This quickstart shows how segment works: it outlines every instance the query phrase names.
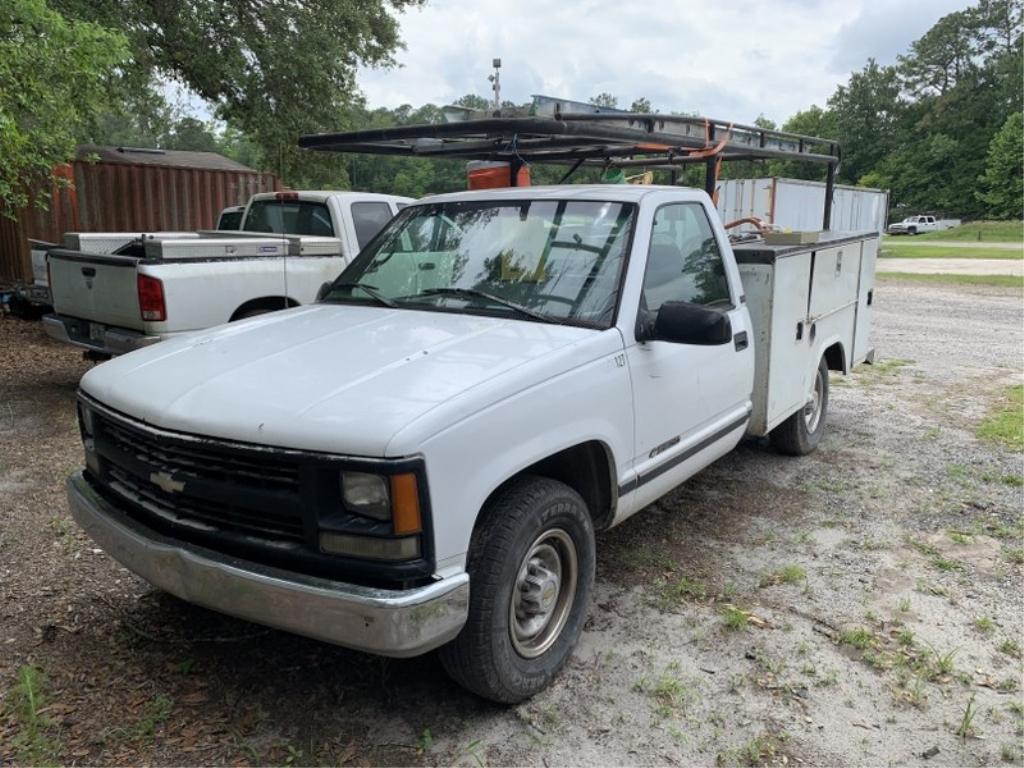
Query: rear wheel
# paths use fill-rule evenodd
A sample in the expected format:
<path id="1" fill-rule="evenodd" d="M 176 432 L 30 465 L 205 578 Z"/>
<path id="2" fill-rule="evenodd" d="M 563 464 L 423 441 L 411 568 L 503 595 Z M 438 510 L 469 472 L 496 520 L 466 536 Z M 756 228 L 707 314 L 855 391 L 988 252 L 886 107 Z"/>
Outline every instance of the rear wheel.
<path id="1" fill-rule="evenodd" d="M 445 669 L 459 684 L 485 698 L 502 703 L 521 702 L 545 688 L 565 665 L 582 631 L 594 577 L 595 553 L 593 524 L 580 494 L 561 482 L 542 477 L 526 476 L 513 480 L 489 503 L 473 536 L 467 566 L 470 576 L 470 604 L 467 622 L 457 638 L 439 651 Z"/>
<path id="2" fill-rule="evenodd" d="M 826 420 L 829 395 L 829 374 L 826 359 L 822 357 L 817 368 L 810 392 L 805 406 L 792 415 L 770 433 L 770 438 L 774 446 L 782 453 L 796 456 L 809 454 L 816 449 L 823 436 Z"/>

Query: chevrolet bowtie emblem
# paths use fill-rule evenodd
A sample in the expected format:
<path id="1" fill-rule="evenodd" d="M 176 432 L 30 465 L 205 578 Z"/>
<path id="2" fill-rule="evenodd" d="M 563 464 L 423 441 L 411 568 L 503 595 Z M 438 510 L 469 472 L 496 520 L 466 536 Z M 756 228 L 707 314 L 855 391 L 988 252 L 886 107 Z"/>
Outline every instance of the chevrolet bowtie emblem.
<path id="1" fill-rule="evenodd" d="M 150 481 L 167 493 L 174 493 L 183 491 L 185 487 L 185 483 L 176 479 L 168 473 L 163 471 L 151 473 L 149 477 Z"/>

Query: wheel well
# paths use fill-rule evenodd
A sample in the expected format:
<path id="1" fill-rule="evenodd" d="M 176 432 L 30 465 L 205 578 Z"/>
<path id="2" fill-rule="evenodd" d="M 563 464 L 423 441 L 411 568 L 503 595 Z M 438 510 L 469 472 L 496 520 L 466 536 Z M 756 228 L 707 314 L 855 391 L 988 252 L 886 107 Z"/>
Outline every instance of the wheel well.
<path id="1" fill-rule="evenodd" d="M 608 526 L 614 516 L 617 492 L 612 470 L 613 462 L 609 451 L 604 444 L 597 441 L 588 441 L 555 453 L 523 469 L 492 492 L 484 506 L 511 480 L 522 475 L 538 475 L 560 481 L 577 491 L 586 503 L 596 530 L 602 530 Z"/>
<path id="2" fill-rule="evenodd" d="M 824 355 L 828 369 L 842 372 L 846 372 L 845 357 L 845 353 L 841 342 L 836 342 L 825 350 Z"/>
<path id="3" fill-rule="evenodd" d="M 298 306 L 300 304 L 290 297 L 276 296 L 266 296 L 247 301 L 237 308 L 230 318 L 229 322 L 239 319 L 247 313 L 256 310 L 266 310 L 271 311 Z"/>

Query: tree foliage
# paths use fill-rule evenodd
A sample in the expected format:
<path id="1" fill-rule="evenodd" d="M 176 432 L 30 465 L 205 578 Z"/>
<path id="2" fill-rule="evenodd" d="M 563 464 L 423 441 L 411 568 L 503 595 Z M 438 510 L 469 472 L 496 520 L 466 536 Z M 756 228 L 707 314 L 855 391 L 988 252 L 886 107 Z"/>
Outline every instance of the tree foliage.
<path id="1" fill-rule="evenodd" d="M 346 128 L 352 107 L 361 103 L 354 76 L 358 66 L 392 64 L 392 53 L 400 44 L 394 13 L 421 0 L 194 0 L 184 3 L 161 0 L 52 0 L 67 15 L 123 30 L 130 41 L 133 56 L 125 75 L 146 84 L 156 76 L 177 80 L 214 106 L 215 115 L 245 133 L 259 147 L 263 165 L 294 185 L 309 185 L 342 179 L 345 165 L 338 158 L 301 152 L 296 146 L 297 135 Z"/>
<path id="2" fill-rule="evenodd" d="M 980 180 L 982 188 L 978 195 L 992 215 L 998 218 L 1013 218 L 1020 217 L 1024 199 L 1024 173 L 1022 167 L 1024 160 L 1024 115 L 1020 112 L 1014 112 L 1006 121 L 989 146 L 985 170 Z"/>
<path id="3" fill-rule="evenodd" d="M 74 156 L 80 127 L 101 110 L 106 98 L 104 83 L 113 68 L 123 61 L 128 49 L 124 37 L 94 24 L 71 20 L 50 9 L 44 0 L 5 0 L 0 6 L 0 205 L 7 213 L 32 201 L 45 207 L 54 166 L 68 161 Z"/>

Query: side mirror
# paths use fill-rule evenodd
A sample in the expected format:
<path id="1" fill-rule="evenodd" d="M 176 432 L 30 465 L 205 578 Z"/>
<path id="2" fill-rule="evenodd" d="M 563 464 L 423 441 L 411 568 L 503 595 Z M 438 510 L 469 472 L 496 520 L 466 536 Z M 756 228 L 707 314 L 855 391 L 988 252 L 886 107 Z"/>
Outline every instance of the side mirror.
<path id="1" fill-rule="evenodd" d="M 719 310 L 686 302 L 665 302 L 659 310 L 652 329 L 647 340 L 658 340 L 675 343 L 709 346 L 729 343 L 732 339 L 731 323 L 728 315 Z"/>
<path id="2" fill-rule="evenodd" d="M 332 282 L 324 282 L 319 288 L 316 295 L 316 301 L 319 302 L 329 294 L 331 290 L 332 286 Z"/>

